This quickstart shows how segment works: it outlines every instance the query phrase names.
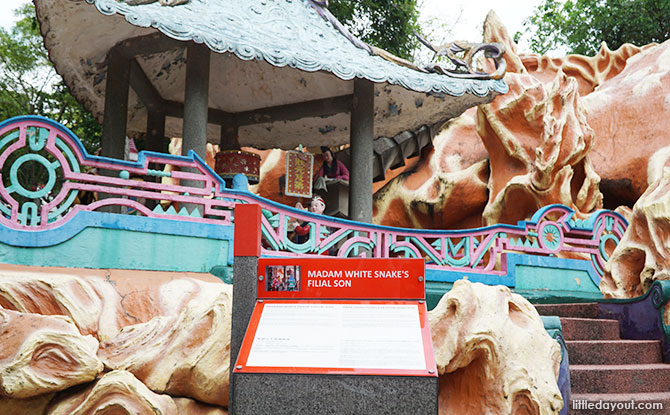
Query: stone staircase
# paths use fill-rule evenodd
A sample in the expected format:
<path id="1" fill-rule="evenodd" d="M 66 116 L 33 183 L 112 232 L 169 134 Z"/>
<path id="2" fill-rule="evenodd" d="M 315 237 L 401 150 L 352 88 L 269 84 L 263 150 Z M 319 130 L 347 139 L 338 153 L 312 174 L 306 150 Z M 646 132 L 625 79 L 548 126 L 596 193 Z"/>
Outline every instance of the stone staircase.
<path id="1" fill-rule="evenodd" d="M 571 385 L 571 403 L 570 414 L 592 414 L 653 415 L 670 414 L 670 364 L 662 363 L 662 354 L 660 340 L 621 340 L 618 320 L 598 319 L 599 310 L 596 303 L 578 304 L 535 305 L 540 315 L 556 315 L 560 317 L 569 357 Z M 611 407 L 603 408 L 584 408 L 590 403 L 595 404 L 600 401 L 619 405 L 613 411 Z M 645 405 L 661 402 L 663 409 L 653 409 Z M 632 401 L 641 406 L 631 407 Z"/>

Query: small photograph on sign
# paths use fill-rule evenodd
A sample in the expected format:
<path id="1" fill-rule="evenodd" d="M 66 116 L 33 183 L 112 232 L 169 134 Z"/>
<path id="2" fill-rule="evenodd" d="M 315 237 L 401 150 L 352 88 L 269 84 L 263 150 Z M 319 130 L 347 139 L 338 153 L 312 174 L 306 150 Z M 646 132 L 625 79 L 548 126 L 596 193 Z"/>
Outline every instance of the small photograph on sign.
<path id="1" fill-rule="evenodd" d="M 288 265 L 274 265 L 272 266 L 266 266 L 266 291 L 300 291 L 300 266 Z"/>

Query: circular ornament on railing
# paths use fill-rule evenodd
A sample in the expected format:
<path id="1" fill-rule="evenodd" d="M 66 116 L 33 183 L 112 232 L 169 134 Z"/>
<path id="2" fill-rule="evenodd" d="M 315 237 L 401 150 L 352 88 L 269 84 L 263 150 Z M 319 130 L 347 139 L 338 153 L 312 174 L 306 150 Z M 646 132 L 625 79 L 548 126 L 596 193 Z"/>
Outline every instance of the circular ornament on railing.
<path id="1" fill-rule="evenodd" d="M 661 286 L 658 284 L 653 284 L 651 288 L 651 302 L 654 307 L 654 308 L 659 309 L 663 304 L 663 294 Z"/>
<path id="2" fill-rule="evenodd" d="M 72 133 L 65 127 L 55 122 L 42 117 L 26 116 L 8 120 L 0 124 L 0 165 L 2 169 L 2 181 L 0 181 L 0 214 L 7 225 L 27 226 L 32 227 L 44 226 L 55 221 L 67 212 L 76 199 L 77 190 L 68 188 L 68 180 L 73 172 L 81 172 L 72 142 Z"/>
<path id="3" fill-rule="evenodd" d="M 556 223 L 552 222 L 543 222 L 538 229 L 538 241 L 540 246 L 545 249 L 553 253 L 558 251 L 562 245 L 563 237 L 563 233 L 560 227 Z"/>

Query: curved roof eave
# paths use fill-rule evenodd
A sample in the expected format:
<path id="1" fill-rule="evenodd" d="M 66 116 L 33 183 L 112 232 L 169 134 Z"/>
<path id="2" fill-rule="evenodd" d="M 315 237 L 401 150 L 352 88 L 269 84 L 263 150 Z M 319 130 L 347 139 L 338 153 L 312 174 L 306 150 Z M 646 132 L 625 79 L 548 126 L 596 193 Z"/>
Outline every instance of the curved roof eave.
<path id="1" fill-rule="evenodd" d="M 416 92 L 443 94 L 457 97 L 467 94 L 483 97 L 492 93 L 499 94 L 508 92 L 508 85 L 501 79 L 486 80 L 457 78 L 442 74 L 422 72 L 396 64 L 355 45 L 326 19 L 322 18 L 307 0 L 282 0 L 282 3 L 254 0 L 234 0 L 212 2 L 208 0 L 191 0 L 187 3 L 171 7 L 162 6 L 158 3 L 131 5 L 115 0 L 85 0 L 106 15 L 120 14 L 131 24 L 139 27 L 154 28 L 175 40 L 203 43 L 216 53 L 232 53 L 242 60 L 262 60 L 278 67 L 287 66 L 309 72 L 327 71 L 344 80 L 350 80 L 356 77 L 368 79 L 373 82 L 397 85 Z"/>

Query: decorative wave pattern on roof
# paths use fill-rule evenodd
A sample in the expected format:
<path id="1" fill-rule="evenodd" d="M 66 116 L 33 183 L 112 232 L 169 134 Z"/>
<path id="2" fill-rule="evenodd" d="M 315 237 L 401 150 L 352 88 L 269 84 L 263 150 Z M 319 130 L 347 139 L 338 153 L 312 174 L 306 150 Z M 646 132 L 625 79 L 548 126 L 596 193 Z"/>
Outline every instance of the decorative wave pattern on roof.
<path id="1" fill-rule="evenodd" d="M 186 4 L 173 7 L 165 7 L 157 3 L 132 6 L 115 0 L 85 0 L 106 15 L 121 14 L 131 24 L 141 27 L 152 27 L 175 39 L 206 44 L 211 50 L 220 53 L 229 52 L 244 60 L 259 59 L 279 67 L 287 66 L 311 72 L 321 70 L 330 72 L 342 79 L 364 78 L 377 83 L 386 82 L 419 92 L 460 96 L 468 93 L 483 97 L 491 93 L 506 93 L 509 86 L 501 79 L 495 80 L 458 79 L 445 75 L 423 73 L 397 65 L 354 45 L 327 21 L 322 18 L 307 0 L 192 0 Z"/>

